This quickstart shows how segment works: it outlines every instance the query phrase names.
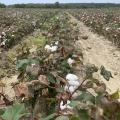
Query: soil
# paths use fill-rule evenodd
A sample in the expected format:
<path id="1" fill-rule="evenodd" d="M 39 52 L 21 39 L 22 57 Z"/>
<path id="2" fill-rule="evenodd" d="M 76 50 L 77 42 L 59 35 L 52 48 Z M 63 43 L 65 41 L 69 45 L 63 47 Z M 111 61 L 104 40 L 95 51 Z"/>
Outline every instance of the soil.
<path id="1" fill-rule="evenodd" d="M 78 20 L 70 14 L 67 14 L 70 16 L 72 24 L 73 23 L 77 23 L 77 26 L 79 30 L 79 40 L 75 42 L 75 46 L 78 48 L 82 48 L 83 55 L 84 59 L 83 62 L 84 64 L 88 64 L 89 63 L 94 64 L 99 67 L 102 65 L 108 70 L 112 72 L 113 78 L 108 81 L 105 80 L 100 74 L 96 74 L 95 77 L 102 81 L 106 84 L 107 88 L 107 90 L 110 94 L 114 92 L 118 89 L 120 89 L 120 51 L 113 45 L 112 44 L 108 39 L 104 38 L 104 37 L 92 32 L 89 27 L 88 27 L 82 22 Z M 85 36 L 89 37 L 87 39 L 83 39 L 84 37 Z"/>

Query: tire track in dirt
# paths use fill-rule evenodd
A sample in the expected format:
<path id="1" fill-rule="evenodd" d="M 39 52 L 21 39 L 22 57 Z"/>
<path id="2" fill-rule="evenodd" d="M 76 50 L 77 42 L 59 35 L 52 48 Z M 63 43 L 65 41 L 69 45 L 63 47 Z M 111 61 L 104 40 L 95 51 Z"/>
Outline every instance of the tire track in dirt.
<path id="1" fill-rule="evenodd" d="M 76 41 L 75 46 L 78 48 L 82 48 L 84 59 L 84 64 L 85 64 L 89 63 L 94 64 L 99 67 L 102 65 L 105 66 L 106 69 L 112 72 L 113 78 L 109 80 L 111 81 L 106 81 L 103 77 L 98 74 L 95 75 L 96 79 L 97 78 L 105 83 L 108 89 L 106 90 L 110 93 L 111 93 L 115 92 L 118 89 L 120 89 L 120 52 L 115 46 L 114 47 L 110 41 L 102 36 L 99 36 L 99 35 L 92 32 L 90 30 L 87 26 L 85 26 L 83 22 L 79 21 L 74 17 L 70 14 L 68 12 L 69 17 L 71 18 L 71 22 L 76 23 L 79 30 L 79 39 L 80 40 Z M 83 38 L 82 40 L 82 36 L 86 36 L 87 34 L 88 38 L 89 39 L 84 40 Z"/>

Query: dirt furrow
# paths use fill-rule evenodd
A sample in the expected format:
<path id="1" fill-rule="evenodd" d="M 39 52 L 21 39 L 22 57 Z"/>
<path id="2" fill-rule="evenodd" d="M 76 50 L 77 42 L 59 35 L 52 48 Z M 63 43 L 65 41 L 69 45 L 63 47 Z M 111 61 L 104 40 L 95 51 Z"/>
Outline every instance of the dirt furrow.
<path id="1" fill-rule="evenodd" d="M 115 92 L 118 89 L 120 89 L 120 52 L 115 46 L 114 47 L 110 41 L 102 36 L 99 36 L 99 35 L 92 32 L 91 31 L 89 27 L 85 26 L 82 22 L 77 20 L 76 18 L 69 14 L 68 14 L 71 18 L 71 22 L 76 23 L 77 23 L 77 26 L 80 32 L 79 35 L 79 40 L 75 42 L 77 48 L 82 48 L 84 57 L 84 64 L 85 64 L 89 63 L 94 64 L 99 67 L 102 65 L 106 67 L 105 68 L 112 72 L 113 78 L 109 80 L 111 81 L 107 81 L 104 79 L 100 75 L 96 75 L 96 77 L 105 83 L 108 89 L 108 92 L 111 93 Z M 88 36 L 88 39 L 82 39 L 82 36 Z"/>

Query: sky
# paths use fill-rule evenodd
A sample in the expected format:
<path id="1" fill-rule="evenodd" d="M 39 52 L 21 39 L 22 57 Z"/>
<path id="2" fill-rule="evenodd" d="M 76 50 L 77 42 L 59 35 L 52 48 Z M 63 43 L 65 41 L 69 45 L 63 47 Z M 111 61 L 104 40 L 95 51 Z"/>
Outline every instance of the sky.
<path id="1" fill-rule="evenodd" d="M 10 4 L 23 3 L 55 3 L 57 1 L 61 3 L 120 3 L 120 0 L 0 0 L 0 3 L 3 3 L 9 5 Z"/>

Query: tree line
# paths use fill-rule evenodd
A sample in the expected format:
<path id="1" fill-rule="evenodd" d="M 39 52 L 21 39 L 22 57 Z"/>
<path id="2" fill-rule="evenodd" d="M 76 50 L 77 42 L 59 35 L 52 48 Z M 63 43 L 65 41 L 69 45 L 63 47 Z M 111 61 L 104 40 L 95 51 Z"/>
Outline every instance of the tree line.
<path id="1" fill-rule="evenodd" d="M 116 7 L 120 7 L 120 4 L 108 3 L 63 3 L 65 4 L 57 2 L 53 4 L 36 4 L 32 3 L 24 4 L 15 4 L 6 6 L 5 4 L 0 3 L 0 8 L 8 7 L 13 8 L 60 8 L 66 9 L 70 9 L 74 8 L 72 9 L 77 8 L 101 8 Z"/>

